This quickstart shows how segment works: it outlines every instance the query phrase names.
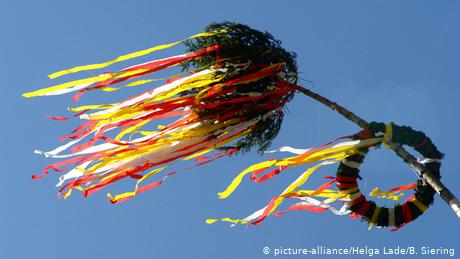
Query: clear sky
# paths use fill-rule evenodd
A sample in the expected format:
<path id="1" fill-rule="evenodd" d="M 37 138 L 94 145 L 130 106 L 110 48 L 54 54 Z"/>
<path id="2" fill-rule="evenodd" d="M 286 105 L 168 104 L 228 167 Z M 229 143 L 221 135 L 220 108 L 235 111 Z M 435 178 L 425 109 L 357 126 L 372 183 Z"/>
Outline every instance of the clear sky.
<path id="1" fill-rule="evenodd" d="M 336 248 L 356 245 L 376 247 L 413 246 L 447 247 L 457 249 L 456 256 L 460 253 L 458 238 L 460 221 L 438 196 L 430 210 L 415 222 L 394 233 L 384 229 L 368 230 L 366 223 L 325 213 L 294 212 L 279 218 L 270 217 L 261 226 L 229 228 L 225 222 L 207 226 L 204 222 L 207 217 L 243 217 L 262 206 L 279 192 L 305 168 L 291 170 L 263 185 L 245 181 L 233 196 L 223 201 L 216 198 L 235 175 L 252 163 L 267 159 L 253 152 L 242 156 L 227 158 L 176 176 L 161 187 L 118 205 L 108 204 L 104 190 L 86 199 L 77 194 L 65 201 L 56 198 L 56 173 L 36 182 L 29 176 L 40 171 L 49 161 L 33 153 L 36 148 L 48 150 L 60 144 L 57 138 L 76 126 L 78 121 L 58 122 L 45 119 L 46 114 L 62 115 L 71 102 L 71 95 L 52 98 L 22 99 L 20 93 L 52 85 L 45 75 L 63 68 L 106 60 L 121 54 L 176 40 L 198 32 L 210 22 L 227 20 L 244 23 L 261 30 L 267 30 L 283 41 L 285 48 L 297 52 L 301 76 L 314 82 L 303 84 L 344 105 L 366 119 L 409 125 L 427 133 L 445 155 L 442 167 L 443 180 L 455 194 L 460 195 L 458 119 L 460 40 L 460 5 L 454 1 L 128 1 L 48 1 L 0 0 L 0 50 L 2 135 L 0 197 L 0 258 L 89 258 L 267 258 L 261 251 L 266 245 L 272 249 L 281 247 L 304 248 L 320 245 Z M 304 148 L 321 144 L 338 137 L 356 132 L 358 128 L 326 108 L 299 94 L 288 106 L 289 110 L 280 133 L 272 148 L 288 145 Z M 375 186 L 386 188 L 415 181 L 415 174 L 393 154 L 385 149 L 370 152 L 362 171 L 362 190 L 367 193 Z M 91 93 L 83 98 L 82 103 L 103 102 L 106 94 Z M 335 174 L 335 165 L 319 171 L 312 183 L 322 182 L 322 176 Z M 181 53 L 181 47 L 149 57 Z M 126 182 L 116 187 L 128 191 L 133 184 Z M 132 92 L 122 92 L 112 98 L 127 98 Z"/>

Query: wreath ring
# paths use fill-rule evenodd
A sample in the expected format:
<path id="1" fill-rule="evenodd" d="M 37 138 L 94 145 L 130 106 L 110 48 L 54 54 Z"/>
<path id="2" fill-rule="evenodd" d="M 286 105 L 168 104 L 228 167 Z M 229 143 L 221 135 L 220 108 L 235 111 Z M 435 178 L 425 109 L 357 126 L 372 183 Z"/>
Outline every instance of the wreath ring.
<path id="1" fill-rule="evenodd" d="M 369 150 L 368 148 L 362 148 L 359 153 L 353 155 L 348 157 L 341 162 L 336 173 L 336 184 L 340 190 L 349 193 L 347 201 L 344 201 L 350 211 L 354 212 L 370 224 L 380 227 L 394 226 L 398 228 L 414 220 L 424 213 L 433 202 L 436 191 L 422 179 L 418 179 L 416 186 L 414 195 L 401 205 L 396 205 L 390 208 L 378 206 L 375 202 L 367 200 L 366 196 L 361 193 L 359 189 L 357 180 L 361 178 L 359 174 L 359 168 Z M 359 132 L 353 136 L 356 139 L 367 139 L 384 135 L 383 143 L 387 146 L 389 142 L 410 146 L 423 156 L 421 161 L 436 177 L 440 178 L 440 161 L 443 155 L 426 135 L 422 131 L 417 131 L 409 127 L 396 125 L 391 123 L 385 125 L 384 123 L 372 122 L 367 129 Z"/>

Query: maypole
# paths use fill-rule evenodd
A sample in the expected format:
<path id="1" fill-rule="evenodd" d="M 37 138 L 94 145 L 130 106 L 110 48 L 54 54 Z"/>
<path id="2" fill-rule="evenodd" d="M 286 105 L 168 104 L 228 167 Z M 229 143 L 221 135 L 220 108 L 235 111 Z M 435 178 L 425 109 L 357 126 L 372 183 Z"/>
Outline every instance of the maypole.
<path id="1" fill-rule="evenodd" d="M 49 96 L 75 92 L 73 101 L 77 102 L 85 93 L 96 91 L 110 92 L 160 81 L 165 83 L 130 98 L 115 103 L 87 105 L 69 108 L 75 114 L 70 117 L 48 116 L 55 120 L 62 121 L 75 118 L 85 121 L 72 132 L 59 138 L 67 143 L 50 151 L 35 151 L 47 157 L 64 160 L 46 166 L 41 174 L 32 176 L 37 180 L 52 171 L 66 172 L 58 178 L 58 197 L 68 198 L 75 189 L 86 197 L 119 181 L 131 179 L 135 181 L 133 190 L 113 196 L 108 192 L 110 202 L 115 203 L 127 200 L 143 192 L 160 186 L 167 178 L 181 171 L 211 162 L 222 157 L 256 148 L 263 153 L 278 134 L 283 118 L 283 108 L 298 91 L 337 112 L 363 129 L 355 134 L 343 137 L 319 147 L 307 149 L 282 148 L 277 151 L 287 151 L 297 155 L 286 159 L 271 160 L 251 166 L 235 178 L 218 197 L 227 199 L 247 174 L 251 174 L 250 181 L 264 182 L 279 174 L 288 167 L 320 162 L 306 171 L 265 207 L 243 219 L 222 218 L 223 221 L 246 224 L 258 224 L 270 214 L 281 215 L 290 210 L 306 210 L 318 212 L 329 210 L 338 215 L 352 214 L 367 220 L 371 225 L 400 227 L 421 215 L 433 203 L 433 196 L 437 191 L 460 218 L 460 203 L 439 179 L 440 161 L 443 155 L 426 135 L 409 127 L 373 122 L 369 123 L 338 104 L 297 84 L 298 74 L 295 53 L 286 51 L 270 33 L 255 30 L 246 25 L 228 22 L 210 24 L 203 32 L 178 41 L 126 54 L 105 62 L 75 67 L 49 74 L 51 80 L 70 74 L 105 68 L 113 64 L 130 60 L 182 44 L 187 47 L 186 53 L 132 65 L 116 72 L 104 72 L 24 94 L 23 97 Z M 419 174 L 420 180 L 416 183 L 397 187 L 385 192 L 375 189 L 370 195 L 398 200 L 402 191 L 415 189 L 415 193 L 406 203 L 390 208 L 381 207 L 367 200 L 358 188 L 359 167 L 370 148 L 381 144 L 390 148 Z M 299 190 L 318 167 L 340 162 L 336 177 L 331 177 L 329 182 L 313 190 Z M 180 160 L 196 162 L 188 167 L 160 175 Z M 302 200 L 283 211 L 275 211 L 283 201 L 290 198 Z M 401 146 L 410 145 L 425 158 L 419 162 Z M 170 71 L 170 76 L 161 80 L 147 77 L 159 71 Z M 158 124 L 160 119 L 173 119 L 170 124 L 163 126 Z M 344 203 L 341 209 L 335 209 L 332 205 L 336 200 Z M 339 190 L 328 189 L 335 182 Z M 174 72 L 175 67 L 183 68 L 181 73 Z M 149 182 L 151 177 L 160 177 L 157 181 Z M 269 167 L 274 167 L 273 171 L 263 174 Z M 218 219 L 208 219 L 209 224 Z M 318 197 L 327 199 L 321 202 Z"/>

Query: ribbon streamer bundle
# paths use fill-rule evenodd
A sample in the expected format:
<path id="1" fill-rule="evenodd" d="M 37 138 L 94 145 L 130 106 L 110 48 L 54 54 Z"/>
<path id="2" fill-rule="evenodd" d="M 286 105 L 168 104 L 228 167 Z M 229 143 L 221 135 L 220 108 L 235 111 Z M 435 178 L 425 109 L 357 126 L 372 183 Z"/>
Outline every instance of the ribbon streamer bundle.
<path id="1" fill-rule="evenodd" d="M 144 76 L 179 65 L 188 70 L 182 76 L 169 78 L 165 84 L 119 102 L 108 104 L 86 105 L 68 109 L 85 122 L 69 134 L 61 137 L 69 142 L 49 152 L 35 151 L 47 157 L 65 159 L 47 166 L 40 175 L 34 175 L 33 179 L 39 179 L 50 171 L 65 172 L 59 179 L 59 196 L 66 198 L 76 189 L 87 196 L 121 179 L 130 178 L 136 180 L 135 190 L 112 197 L 109 193 L 111 203 L 120 202 L 161 184 L 163 180 L 143 185 L 145 180 L 159 173 L 179 159 L 187 160 L 194 159 L 203 164 L 205 153 L 221 148 L 226 155 L 258 145 L 264 150 L 276 135 L 283 117 L 282 107 L 289 101 L 295 90 L 295 65 L 292 54 L 283 50 L 270 34 L 262 33 L 254 34 L 248 26 L 225 24 L 210 25 L 206 32 L 191 36 L 187 39 L 128 54 L 103 63 L 81 66 L 53 73 L 49 77 L 54 78 L 82 71 L 104 68 L 115 63 L 138 57 L 185 42 L 190 48 L 186 54 L 154 60 L 131 66 L 116 72 L 109 72 L 60 84 L 33 92 L 25 93 L 23 97 L 48 96 L 75 92 L 74 101 L 78 100 L 85 92 L 98 90 L 114 91 L 126 86 L 134 86 L 152 82 Z M 145 130 L 159 119 L 177 118 L 174 122 L 154 130 Z M 246 35 L 251 44 L 235 42 L 235 34 L 240 38 Z M 211 43 L 199 48 L 193 41 L 205 41 Z M 265 55 L 255 58 L 259 53 L 253 52 L 255 48 L 265 51 Z M 238 139 L 234 146 L 223 146 Z M 63 117 L 50 117 L 56 120 L 67 120 Z M 118 133 L 113 137 L 108 135 L 109 131 Z M 192 64 L 200 64 L 193 69 L 188 69 Z"/>
<path id="2" fill-rule="evenodd" d="M 123 179 L 135 181 L 133 190 L 113 196 L 108 194 L 112 204 L 124 201 L 160 185 L 178 171 L 170 171 L 156 181 L 148 179 L 169 170 L 169 166 L 181 160 L 196 160 L 196 164 L 188 168 L 208 163 L 224 156 L 258 147 L 259 151 L 266 150 L 279 131 L 283 118 L 283 107 L 290 101 L 297 90 L 304 92 L 297 84 L 298 73 L 295 59 L 296 55 L 283 49 L 280 42 L 267 32 L 261 32 L 241 24 L 226 22 L 210 24 L 203 32 L 182 40 L 127 54 L 105 62 L 75 67 L 48 75 L 52 80 L 69 74 L 105 68 L 116 63 L 126 61 L 184 43 L 187 49 L 185 54 L 162 58 L 129 66 L 116 72 L 106 72 L 62 83 L 22 95 L 27 97 L 59 95 L 74 92 L 73 102 L 77 102 L 86 92 L 100 91 L 111 92 L 124 88 L 157 83 L 158 79 L 148 77 L 158 71 L 170 72 L 170 76 L 164 79 L 165 83 L 127 99 L 115 103 L 86 105 L 69 108 L 74 117 L 84 121 L 80 126 L 59 140 L 68 142 L 50 151 L 35 151 L 43 156 L 61 160 L 45 167 L 41 174 L 32 176 L 38 180 L 52 170 L 62 174 L 57 184 L 59 197 L 68 198 L 74 189 L 81 191 L 85 197 Z M 219 194 L 219 198 L 227 198 L 237 187 L 246 175 L 251 174 L 250 179 L 255 182 L 267 181 L 290 167 L 314 163 L 318 163 L 304 172 L 278 196 L 272 199 L 267 206 L 243 219 L 223 218 L 219 220 L 245 224 L 259 224 L 270 214 L 277 216 L 293 210 L 306 210 L 320 212 L 328 210 L 338 215 L 345 215 L 351 212 L 364 218 L 372 225 L 400 227 L 418 217 L 433 201 L 434 190 L 421 180 L 414 184 L 404 185 L 385 192 L 375 189 L 371 195 L 398 200 L 402 191 L 416 188 L 415 196 L 402 205 L 391 208 L 382 208 L 366 200 L 358 188 L 359 166 L 369 148 L 391 141 L 412 146 L 428 159 L 426 164 L 439 177 L 439 161 L 443 156 L 424 134 L 404 127 L 374 123 L 366 131 L 350 136 L 351 140 L 339 143 L 335 141 L 319 147 L 303 150 L 286 147 L 279 150 L 297 154 L 284 159 L 267 161 L 251 166 L 235 178 L 228 188 Z M 330 177 L 330 181 L 315 189 L 299 189 L 318 168 L 331 163 L 340 163 L 336 177 Z M 286 199 L 301 200 L 284 211 L 277 211 L 278 207 Z M 332 205 L 336 201 L 344 202 L 343 206 L 337 209 Z M 53 120 L 63 121 L 70 118 L 48 116 Z M 164 119 L 172 121 L 165 126 L 159 125 L 159 121 Z M 334 183 L 338 184 L 338 190 L 329 189 Z M 173 72 L 176 67 L 183 68 L 181 73 Z M 208 219 L 206 223 L 214 223 L 219 219 Z M 213 155 L 204 155 L 213 151 L 218 151 Z"/>

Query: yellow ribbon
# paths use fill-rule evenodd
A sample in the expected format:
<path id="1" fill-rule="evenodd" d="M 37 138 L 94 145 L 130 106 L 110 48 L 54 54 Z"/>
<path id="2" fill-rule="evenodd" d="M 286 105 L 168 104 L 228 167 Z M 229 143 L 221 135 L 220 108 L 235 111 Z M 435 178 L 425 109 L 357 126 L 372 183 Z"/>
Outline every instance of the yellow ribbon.
<path id="1" fill-rule="evenodd" d="M 380 198 L 384 199 L 388 199 L 396 201 L 400 199 L 403 195 L 404 197 L 404 193 L 395 194 L 398 192 L 381 191 L 378 187 L 376 187 L 368 194 L 371 196 Z"/>
<path id="2" fill-rule="evenodd" d="M 172 47 L 185 41 L 190 39 L 202 37 L 207 37 L 219 34 L 225 33 L 225 30 L 218 30 L 220 31 L 215 31 L 195 34 L 185 39 L 170 43 L 156 46 L 146 49 L 138 51 L 123 55 L 111 60 L 105 62 L 92 64 L 88 65 L 78 66 L 68 69 L 59 71 L 51 74 L 48 77 L 52 79 L 65 75 L 82 71 L 98 69 L 106 67 L 116 63 L 135 58 L 149 54 L 154 52 Z"/>
<path id="3" fill-rule="evenodd" d="M 427 208 L 422 202 L 421 203 L 418 199 L 414 198 L 409 202 L 412 202 L 421 212 L 425 212 L 427 209 Z"/>
<path id="4" fill-rule="evenodd" d="M 381 138 L 362 141 L 357 141 L 356 144 L 347 146 L 345 145 L 338 145 L 322 149 L 316 152 L 306 155 L 301 154 L 301 155 L 285 158 L 286 159 L 268 161 L 262 162 L 251 166 L 239 174 L 223 192 L 218 193 L 219 198 L 224 199 L 228 197 L 238 186 L 241 182 L 244 176 L 254 171 L 274 166 L 295 166 L 304 164 L 317 162 L 323 160 L 332 160 L 343 159 L 351 155 L 358 153 L 359 151 L 358 149 L 364 146 L 370 146 L 381 142 Z"/>
<path id="5" fill-rule="evenodd" d="M 385 125 L 386 127 L 386 131 L 383 137 L 383 141 L 382 141 L 387 149 L 391 149 L 391 147 L 389 143 L 391 141 L 393 133 L 392 123 L 389 123 Z"/>

